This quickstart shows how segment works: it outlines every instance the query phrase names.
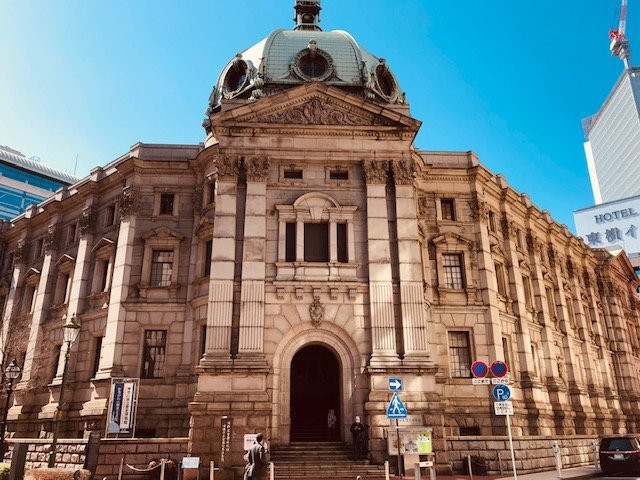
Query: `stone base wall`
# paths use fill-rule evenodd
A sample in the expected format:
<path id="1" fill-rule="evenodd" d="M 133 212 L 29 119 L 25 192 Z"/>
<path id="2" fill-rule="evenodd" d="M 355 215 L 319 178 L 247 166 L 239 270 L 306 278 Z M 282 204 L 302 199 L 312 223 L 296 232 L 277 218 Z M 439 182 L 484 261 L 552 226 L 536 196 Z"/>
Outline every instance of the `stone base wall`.
<path id="1" fill-rule="evenodd" d="M 594 456 L 594 441 L 597 450 L 598 438 L 593 436 L 525 436 L 513 438 L 517 472 L 528 473 L 555 469 L 554 456 L 551 445 L 553 441 L 557 441 L 561 449 L 563 468 L 568 468 L 593 464 Z M 504 473 L 508 474 L 511 469 L 511 460 L 508 437 L 502 436 L 471 436 L 469 437 L 451 437 L 447 438 L 448 454 L 454 471 L 459 472 L 464 470 L 464 464 L 468 455 L 483 457 L 488 463 L 490 472 L 500 473 L 500 457 Z"/>
<path id="2" fill-rule="evenodd" d="M 17 439 L 13 438 L 8 440 L 9 447 L 8 451 L 5 455 L 5 461 L 10 463 L 13 456 L 13 452 L 15 444 L 28 444 L 25 462 L 25 470 L 36 468 L 42 468 L 48 466 L 49 453 L 51 450 L 51 439 Z M 87 451 L 88 439 L 59 439 L 56 450 L 56 467 L 63 468 L 82 469 L 85 464 L 86 455 Z"/>
<path id="3" fill-rule="evenodd" d="M 100 478 L 107 477 L 112 478 L 117 477 L 121 460 L 124 459 L 124 463 L 139 468 L 145 468 L 151 460 L 162 458 L 170 458 L 178 462 L 187 455 L 188 438 L 184 437 L 172 438 L 118 439 L 101 439 L 97 470 L 95 477 Z M 141 476 L 125 466 L 122 473 L 127 477 Z"/>

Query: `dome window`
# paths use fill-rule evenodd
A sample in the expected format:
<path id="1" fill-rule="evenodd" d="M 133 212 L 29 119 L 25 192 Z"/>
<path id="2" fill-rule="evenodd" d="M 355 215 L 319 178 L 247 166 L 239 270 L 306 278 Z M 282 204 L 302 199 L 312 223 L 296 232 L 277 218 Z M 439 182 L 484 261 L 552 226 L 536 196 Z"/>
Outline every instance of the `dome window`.
<path id="1" fill-rule="evenodd" d="M 323 50 L 319 49 L 315 41 L 311 39 L 308 48 L 301 50 L 296 56 L 292 64 L 292 69 L 296 75 L 304 80 L 311 81 L 322 81 L 328 79 L 334 72 L 333 60 L 329 54 Z"/>
<path id="2" fill-rule="evenodd" d="M 238 55 L 226 72 L 223 83 L 223 92 L 225 97 L 229 98 L 243 88 L 247 81 L 248 75 L 248 66 L 246 62 L 241 59 L 241 55 Z"/>
<path id="3" fill-rule="evenodd" d="M 396 96 L 397 92 L 397 88 L 395 80 L 389 68 L 386 64 L 384 59 L 380 59 L 380 64 L 376 68 L 375 73 L 375 77 L 378 89 L 387 99 L 392 100 Z"/>

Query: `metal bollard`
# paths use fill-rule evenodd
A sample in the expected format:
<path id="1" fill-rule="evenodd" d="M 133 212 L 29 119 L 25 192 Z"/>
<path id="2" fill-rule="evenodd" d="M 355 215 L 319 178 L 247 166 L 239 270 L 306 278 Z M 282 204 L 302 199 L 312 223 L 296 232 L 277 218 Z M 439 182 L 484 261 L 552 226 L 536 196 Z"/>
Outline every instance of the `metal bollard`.
<path id="1" fill-rule="evenodd" d="M 598 445 L 596 440 L 592 440 L 591 444 L 592 448 L 594 467 L 597 469 L 599 465 L 599 458 Z"/>
<path id="2" fill-rule="evenodd" d="M 215 480 L 215 474 L 214 461 L 210 461 L 210 480 Z"/>
<path id="3" fill-rule="evenodd" d="M 165 459 L 161 459 L 160 476 L 160 480 L 164 480 L 165 478 Z"/>
<path id="4" fill-rule="evenodd" d="M 385 476 L 385 480 L 389 480 L 390 476 L 389 471 L 389 462 L 386 460 L 385 459 L 384 466 Z"/>
<path id="5" fill-rule="evenodd" d="M 274 475 L 275 477 L 274 470 L 274 464 L 273 462 L 269 462 L 270 472 L 270 480 L 274 480 Z"/>
<path id="6" fill-rule="evenodd" d="M 469 478 L 472 480 L 473 480 L 473 469 L 471 466 L 471 455 L 467 455 L 467 464 L 469 467 Z"/>
<path id="7" fill-rule="evenodd" d="M 557 478 L 562 478 L 562 462 L 560 449 L 559 445 L 557 441 L 553 441 L 552 444 L 552 448 L 554 455 L 554 459 L 556 467 L 557 474 Z"/>
<path id="8" fill-rule="evenodd" d="M 414 479 L 417 480 L 421 480 L 421 473 L 420 464 L 419 462 L 414 464 Z"/>

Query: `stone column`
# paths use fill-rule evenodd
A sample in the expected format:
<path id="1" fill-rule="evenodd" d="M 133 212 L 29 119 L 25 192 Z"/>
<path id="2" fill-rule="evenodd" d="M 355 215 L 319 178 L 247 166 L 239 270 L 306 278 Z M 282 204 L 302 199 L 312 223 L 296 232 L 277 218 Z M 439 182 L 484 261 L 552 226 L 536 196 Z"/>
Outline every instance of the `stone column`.
<path id="1" fill-rule="evenodd" d="M 57 224 L 59 220 L 59 215 L 52 216 L 52 222 L 48 229 L 44 242 L 45 254 L 38 284 L 31 321 L 30 331 L 25 360 L 21 379 L 20 383 L 25 386 L 30 385 L 36 375 L 36 370 L 41 366 L 36 364 L 35 357 L 40 351 L 39 345 L 42 340 L 42 332 L 41 325 L 46 319 L 46 315 L 53 289 L 52 284 L 56 277 L 54 270 L 54 266 L 58 244 L 59 229 Z"/>
<path id="2" fill-rule="evenodd" d="M 372 354 L 370 363 L 371 367 L 379 367 L 397 365 L 399 361 L 396 350 L 396 336 L 393 300 L 393 293 L 386 198 L 386 183 L 388 171 L 388 161 L 373 161 L 365 160 L 363 164 L 367 190 L 367 237 L 368 251 L 370 318 L 371 322 Z"/>
<path id="3" fill-rule="evenodd" d="M 226 155 L 218 158 L 217 163 L 218 171 L 216 213 L 212 243 L 211 276 L 210 274 L 207 322 L 206 352 L 199 365 L 204 366 L 215 366 L 224 363 L 231 363 L 231 340 L 233 303 L 236 227 L 237 179 L 239 171 L 239 157 Z"/>
<path id="4" fill-rule="evenodd" d="M 427 323 L 428 319 L 423 290 L 422 266 L 416 206 L 417 202 L 414 184 L 415 166 L 412 158 L 393 161 L 392 165 L 395 185 L 395 197 L 399 271 L 401 310 L 402 315 L 404 354 L 403 364 L 412 364 L 423 365 L 429 355 Z"/>
<path id="5" fill-rule="evenodd" d="M 2 335 L 1 339 L 2 357 L 0 365 L 7 365 L 12 360 L 4 358 L 9 348 L 8 342 L 12 339 L 9 338 L 13 321 L 12 319 L 17 315 L 17 311 L 20 307 L 20 303 L 19 294 L 21 291 L 19 283 L 25 273 L 28 253 L 28 245 L 25 233 L 19 240 L 14 251 L 14 267 L 11 278 L 11 281 L 5 304 L 2 327 Z"/>
<path id="6" fill-rule="evenodd" d="M 130 182 L 123 190 L 119 204 L 121 220 L 114 262 L 105 334 L 102 345 L 102 353 L 96 378 L 101 379 L 125 375 L 121 359 L 123 354 L 124 334 L 126 318 L 126 310 L 123 305 L 128 293 L 136 232 L 136 216 L 138 205 L 138 193 Z"/>
<path id="7" fill-rule="evenodd" d="M 257 363 L 261 365 L 266 365 L 263 348 L 264 328 L 265 280 L 266 213 L 266 184 L 269 168 L 269 159 L 265 156 L 255 156 L 245 159 L 245 166 L 247 174 L 247 191 L 244 224 L 244 243 L 242 265 L 241 296 L 241 305 L 239 329 L 239 342 L 237 363 Z"/>
<path id="8" fill-rule="evenodd" d="M 87 290 L 90 278 L 89 273 L 91 265 L 91 261 L 94 232 L 96 217 L 95 207 L 93 206 L 94 197 L 88 199 L 83 210 L 79 223 L 79 239 L 76 260 L 71 282 L 67 312 L 68 316 L 78 315 L 82 313 L 85 307 L 84 300 L 87 295 Z"/>

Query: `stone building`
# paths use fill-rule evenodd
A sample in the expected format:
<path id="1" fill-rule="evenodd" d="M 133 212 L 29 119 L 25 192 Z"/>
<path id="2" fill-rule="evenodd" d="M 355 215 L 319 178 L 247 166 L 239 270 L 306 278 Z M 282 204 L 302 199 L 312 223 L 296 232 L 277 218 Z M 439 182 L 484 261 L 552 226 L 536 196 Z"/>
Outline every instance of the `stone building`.
<path id="1" fill-rule="evenodd" d="M 640 335 L 638 281 L 626 257 L 592 249 L 481 164 L 473 152 L 424 152 L 412 146 L 421 123 L 410 116 L 408 104 L 387 62 L 366 52 L 345 31 L 324 32 L 319 29 L 319 1 L 297 1 L 295 30 L 279 30 L 233 59 L 224 69 L 210 99 L 205 121 L 206 141 L 199 145 L 134 145 L 127 153 L 17 217 L 3 233 L 2 284 L 4 361 L 16 357 L 24 368 L 9 415 L 9 429 L 15 437 L 49 436 L 59 396 L 64 360 L 63 323 L 74 316 L 82 328 L 70 357 L 67 407 L 61 430 L 66 437 L 82 436 L 88 429 L 104 429 L 112 377 L 140 377 L 137 436 L 189 438 L 189 454 L 220 460 L 223 421 L 233 423 L 226 465 L 242 466 L 243 434 L 264 431 L 273 451 L 300 440 L 324 439 L 327 409 L 335 409 L 339 422 L 339 438 L 350 443 L 349 425 L 358 414 L 369 427 L 368 450 L 374 463 L 385 459 L 389 376 L 404 378 L 403 398 L 415 423 L 433 428 L 438 465 L 446 471 L 461 457 L 455 440 L 505 435 L 504 418 L 493 416 L 489 392 L 470 385 L 470 362 L 503 359 L 512 367 L 515 436 L 523 438 L 523 450 L 541 448 L 534 441 L 560 435 L 591 435 L 640 429 Z"/>

